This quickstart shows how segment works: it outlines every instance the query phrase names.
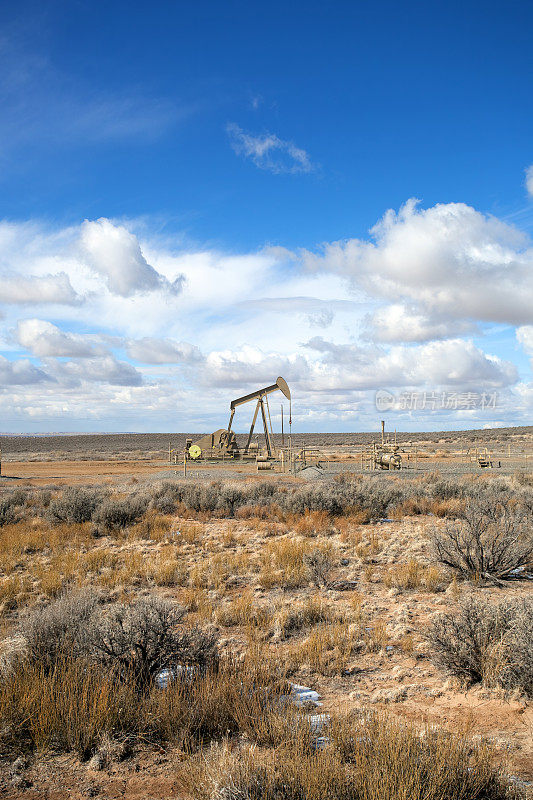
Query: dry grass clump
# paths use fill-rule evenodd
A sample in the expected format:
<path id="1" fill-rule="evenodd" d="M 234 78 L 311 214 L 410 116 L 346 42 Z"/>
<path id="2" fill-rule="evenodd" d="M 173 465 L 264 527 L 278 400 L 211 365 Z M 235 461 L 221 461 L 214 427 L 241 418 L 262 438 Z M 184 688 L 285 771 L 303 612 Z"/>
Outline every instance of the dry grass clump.
<path id="1" fill-rule="evenodd" d="M 177 744 L 188 752 L 205 742 L 231 734 L 244 733 L 257 742 L 270 744 L 290 731 L 288 706 L 276 700 L 285 689 L 284 683 L 272 678 L 265 669 L 255 665 L 236 665 L 231 662 L 195 673 L 193 680 L 185 673 L 172 677 L 164 688 L 153 686 L 147 691 L 139 691 L 138 681 L 79 659 L 66 658 L 57 662 L 48 673 L 32 662 L 7 677 L 0 687 L 0 740 L 4 750 L 28 748 L 76 751 L 81 758 L 88 758 L 109 736 Z"/>
<path id="2" fill-rule="evenodd" d="M 306 510 L 302 515 L 292 514 L 285 515 L 285 521 L 289 528 L 297 534 L 304 536 L 314 537 L 318 535 L 327 535 L 333 532 L 332 520 L 328 512 L 324 511 L 312 511 Z"/>
<path id="3" fill-rule="evenodd" d="M 61 571 L 56 568 L 48 568 L 47 565 L 41 563 L 35 565 L 33 571 L 33 576 L 37 581 L 38 592 L 48 598 L 54 598 L 58 597 L 66 586 L 66 581 Z"/>
<path id="4" fill-rule="evenodd" d="M 83 758 L 88 757 L 106 733 L 120 734 L 135 730 L 137 721 L 134 688 L 131 684 L 118 683 L 114 676 L 104 673 L 100 668 L 68 658 L 63 661 L 57 662 L 50 671 L 46 671 L 36 663 L 30 663 L 15 671 L 0 685 L 0 718 L 2 727 L 1 740 L 4 749 L 36 748 L 40 750 L 51 748 L 68 751 L 74 750 Z"/>
<path id="5" fill-rule="evenodd" d="M 387 535 L 384 533 L 380 536 L 373 532 L 367 533 L 363 536 L 360 532 L 356 532 L 356 534 L 349 543 L 353 545 L 355 554 L 362 562 L 373 562 L 376 556 L 380 553 L 383 548 L 383 536 Z"/>
<path id="6" fill-rule="evenodd" d="M 272 674 L 271 666 L 247 660 L 239 664 L 230 659 L 222 662 L 217 670 L 207 670 L 194 676 L 194 680 L 178 678 L 170 682 L 164 690 L 152 690 L 148 699 L 147 709 L 150 715 L 152 732 L 161 741 L 167 741 L 180 746 L 184 751 L 189 752 L 212 741 L 238 735 L 260 745 L 277 745 L 292 738 L 295 714 L 286 697 L 287 685 L 283 679 Z"/>
<path id="7" fill-rule="evenodd" d="M 420 589 L 424 589 L 430 592 L 435 592 L 443 589 L 446 584 L 446 577 L 441 569 L 433 566 L 424 565 L 415 560 L 411 560 L 405 563 L 394 565 L 387 569 L 383 577 L 383 582 L 387 588 L 396 588 L 402 591 Z"/>
<path id="8" fill-rule="evenodd" d="M 457 516 L 464 506 L 464 501 L 454 497 L 448 498 L 428 497 L 422 495 L 408 498 L 391 508 L 390 515 L 393 519 L 401 519 L 405 516 L 428 515 L 432 515 L 440 518 Z"/>
<path id="9" fill-rule="evenodd" d="M 34 518 L 30 520 L 24 520 L 15 525 L 7 525 L 0 532 L 0 557 L 18 558 L 22 556 L 49 551 L 61 551 L 71 547 L 79 548 L 90 542 L 91 538 L 89 530 L 89 526 L 81 524 L 59 524 L 52 527 L 45 521 L 39 518 Z"/>
<path id="10" fill-rule="evenodd" d="M 145 570 L 148 579 L 158 586 L 183 586 L 187 583 L 188 575 L 188 568 L 184 559 L 179 557 L 177 548 L 170 547 L 163 550 L 146 562 Z"/>
<path id="11" fill-rule="evenodd" d="M 293 604 L 280 610 L 275 617 L 274 622 L 274 633 L 277 639 L 286 639 L 300 632 L 305 629 L 320 623 L 326 623 L 336 621 L 342 621 L 342 614 L 334 609 L 321 598 L 313 597 L 309 597 L 303 603 Z"/>
<path id="12" fill-rule="evenodd" d="M 311 738 L 302 724 L 300 735 L 281 748 L 261 750 L 249 745 L 233 748 L 228 741 L 216 744 L 202 758 L 184 765 L 180 775 L 181 787 L 201 800 L 317 800 L 451 800 L 508 800 L 519 797 L 518 791 L 511 788 L 492 765 L 490 752 L 484 747 L 473 748 L 466 740 L 441 734 L 420 737 L 416 730 L 384 716 L 367 713 L 364 718 L 351 721 L 335 721 L 328 727 L 329 745 L 317 752 L 310 744 Z"/>
<path id="13" fill-rule="evenodd" d="M 210 619 L 213 612 L 213 603 L 205 589 L 201 588 L 183 588 L 179 594 L 179 600 L 181 604 L 189 613 L 198 615 L 198 617 L 205 619 Z"/>
<path id="14" fill-rule="evenodd" d="M 142 553 L 134 551 L 122 551 L 119 557 L 113 566 L 107 566 L 102 568 L 95 581 L 97 585 L 103 588 L 110 589 L 121 587 L 137 587 L 146 584 L 147 580 L 146 565 Z"/>
<path id="15" fill-rule="evenodd" d="M 201 540 L 204 533 L 204 527 L 198 523 L 181 521 L 175 535 L 178 541 L 191 545 L 197 545 Z"/>
<path id="16" fill-rule="evenodd" d="M 74 550 L 58 551 L 45 561 L 41 560 L 28 564 L 28 568 L 31 575 L 38 583 L 38 591 L 48 597 L 56 597 L 69 585 L 75 584 L 82 585 L 87 574 L 87 568 L 82 554 Z"/>
<path id="17" fill-rule="evenodd" d="M 171 537 L 173 526 L 172 520 L 155 510 L 149 509 L 141 520 L 130 527 L 128 531 L 128 540 L 133 541 L 140 539 L 149 540 L 156 542 L 163 542 L 167 540 Z"/>
<path id="18" fill-rule="evenodd" d="M 0 604 L 4 610 L 10 610 L 24 605 L 28 598 L 31 587 L 31 582 L 26 576 L 16 575 L 10 575 L 0 579 Z"/>
<path id="19" fill-rule="evenodd" d="M 82 559 L 84 568 L 89 572 L 99 573 L 103 569 L 107 568 L 112 569 L 116 567 L 120 560 L 120 556 L 117 551 L 106 547 L 100 547 L 98 548 L 94 548 L 83 554 Z"/>
<path id="20" fill-rule="evenodd" d="M 303 539 L 283 538 L 268 543 L 261 555 L 261 570 L 259 576 L 260 585 L 264 588 L 271 588 L 276 585 L 288 589 L 301 587 L 307 585 L 310 581 L 323 582 L 332 565 L 334 549 L 330 543 L 315 545 Z"/>
<path id="21" fill-rule="evenodd" d="M 256 504 L 246 504 L 239 507 L 234 511 L 234 515 L 235 519 L 254 521 L 261 522 L 280 519 L 283 517 L 283 513 L 278 505 L 270 503 L 267 505 L 255 503 Z"/>
<path id="22" fill-rule="evenodd" d="M 365 628 L 363 636 L 364 647 L 370 652 L 374 652 L 382 650 L 388 645 L 390 638 L 385 620 L 379 618 L 374 620 L 369 620 Z"/>
<path id="23" fill-rule="evenodd" d="M 362 634 L 358 627 L 344 622 L 321 623 L 314 627 L 304 641 L 289 648 L 287 658 L 288 662 L 293 669 L 298 669 L 304 664 L 309 666 L 312 671 L 324 675 L 340 675 L 347 667 L 351 657 L 360 645 Z"/>
<path id="24" fill-rule="evenodd" d="M 253 592 L 247 591 L 215 609 L 213 616 L 214 620 L 217 624 L 229 627 L 234 626 L 240 626 L 251 629 L 260 629 L 264 628 L 268 625 L 271 613 L 269 608 L 263 605 L 258 605 L 255 601 Z"/>
<path id="25" fill-rule="evenodd" d="M 361 513 L 351 515 L 336 517 L 334 521 L 334 525 L 339 535 L 342 542 L 354 544 L 361 540 L 363 534 L 360 527 L 370 521 L 370 518 L 362 518 Z"/>
<path id="26" fill-rule="evenodd" d="M 511 690 L 516 689 L 531 697 L 533 693 L 533 599 L 510 600 L 492 604 L 471 596 L 460 601 L 458 610 L 440 615 L 434 620 L 426 637 L 432 649 L 431 656 L 435 662 L 468 683 L 481 682 L 488 686 L 497 686 Z"/>
<path id="27" fill-rule="evenodd" d="M 195 588 L 203 588 L 212 590 L 223 588 L 228 580 L 233 579 L 237 576 L 243 576 L 247 574 L 250 567 L 248 554 L 244 553 L 237 553 L 231 554 L 218 553 L 203 559 L 192 566 L 189 573 L 189 581 L 191 586 Z"/>

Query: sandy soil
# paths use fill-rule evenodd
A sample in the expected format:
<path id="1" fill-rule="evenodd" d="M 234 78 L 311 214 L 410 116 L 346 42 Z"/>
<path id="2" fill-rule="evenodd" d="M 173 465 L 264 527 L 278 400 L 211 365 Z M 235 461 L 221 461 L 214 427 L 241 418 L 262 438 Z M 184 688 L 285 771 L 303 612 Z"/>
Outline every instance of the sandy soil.
<path id="1" fill-rule="evenodd" d="M 353 655 L 340 673 L 323 674 L 301 660 L 292 679 L 316 689 L 323 698 L 323 711 L 335 713 L 368 706 L 386 710 L 419 726 L 434 725 L 491 741 L 506 772 L 533 782 L 533 704 L 520 697 L 505 696 L 501 691 L 462 687 L 433 665 L 423 633 L 434 614 L 455 609 L 459 596 L 473 588 L 461 583 L 458 588 L 446 580 L 436 590 L 387 588 L 385 575 L 392 566 L 414 559 L 430 567 L 427 531 L 436 519 L 413 517 L 383 524 L 360 525 L 353 521 L 330 530 L 303 534 L 285 526 L 254 520 L 202 520 L 199 535 L 179 545 L 179 557 L 186 561 L 188 569 L 205 569 L 207 576 L 214 558 L 242 559 L 243 567 L 219 585 L 211 584 L 209 576 L 203 593 L 208 609 L 201 618 L 191 611 L 191 620 L 216 622 L 223 646 L 239 651 L 249 644 L 249 632 L 237 624 L 224 625 L 216 610 L 226 610 L 247 591 L 257 607 L 286 609 L 317 596 L 349 621 L 358 602 L 369 626 L 381 625 L 380 645 Z M 98 771 L 70 756 L 52 756 L 31 760 L 16 769 L 11 761 L 0 763 L 0 797 L 58 800 L 89 797 L 165 798 L 178 797 L 179 753 L 146 747 L 136 751 L 131 758 Z M 16 461 L 4 463 L 4 486 L 105 483 L 120 487 L 134 480 L 142 485 L 164 475 L 173 476 L 164 461 L 112 460 L 76 461 Z M 311 584 L 284 590 L 278 584 L 266 589 L 259 579 L 261 554 L 273 539 L 296 539 L 316 545 L 327 544 L 335 549 L 335 568 L 329 579 L 355 580 L 355 591 L 340 591 Z M 160 540 L 118 540 L 108 536 L 95 541 L 94 548 L 116 553 L 125 564 L 132 553 L 139 552 L 144 563 L 175 547 L 176 538 Z M 307 640 L 308 629 L 282 640 L 270 631 L 260 638 L 269 658 L 278 659 Z M 495 601 L 509 596 L 524 597 L 533 594 L 533 581 L 514 581 L 504 589 L 473 587 L 477 594 Z M 185 599 L 183 586 L 154 587 L 147 587 L 182 603 Z M 251 465 L 238 467 L 240 477 L 257 480 L 266 478 Z M 213 479 L 213 467 L 196 468 L 190 479 Z M 172 536 L 184 526 L 184 520 L 171 519 Z M 359 547 L 367 542 L 370 549 L 365 554 Z M 147 584 L 135 584 L 144 592 Z M 226 478 L 226 468 L 218 474 Z"/>
<path id="2" fill-rule="evenodd" d="M 169 467 L 163 461 L 114 460 L 80 461 L 66 460 L 64 461 L 16 461 L 4 462 L 2 466 L 2 477 L 24 485 L 33 485 L 38 486 L 54 483 L 58 485 L 85 484 L 105 482 L 112 483 L 118 478 L 124 477 L 131 478 L 139 476 L 154 475 Z"/>

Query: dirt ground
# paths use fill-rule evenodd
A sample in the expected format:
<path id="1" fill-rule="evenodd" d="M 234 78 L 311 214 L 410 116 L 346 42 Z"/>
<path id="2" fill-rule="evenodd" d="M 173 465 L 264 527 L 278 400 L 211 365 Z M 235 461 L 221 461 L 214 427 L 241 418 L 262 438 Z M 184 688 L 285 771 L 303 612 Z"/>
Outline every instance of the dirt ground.
<path id="1" fill-rule="evenodd" d="M 181 518 L 168 518 L 168 534 L 154 541 L 134 536 L 127 540 L 105 537 L 95 540 L 91 550 L 124 564 L 138 560 L 130 591 L 153 590 L 190 607 L 190 620 L 216 625 L 223 647 L 239 652 L 255 641 L 272 661 L 289 659 L 293 665 L 293 680 L 319 692 L 323 704 L 319 712 L 345 712 L 365 706 L 386 710 L 421 727 L 436 726 L 491 742 L 504 769 L 524 782 L 533 782 L 533 704 L 520 696 L 505 696 L 502 691 L 462 687 L 432 664 L 424 632 L 434 614 L 455 609 L 459 597 L 470 591 L 491 600 L 532 595 L 533 580 L 516 580 L 503 589 L 458 584 L 443 576 L 429 590 L 424 586 L 401 588 L 391 578 L 391 568 L 416 560 L 425 571 L 433 567 L 428 544 L 428 527 L 441 523 L 430 517 L 404 517 L 398 520 L 361 525 L 354 519 L 316 529 L 252 520 L 214 519 L 194 522 Z M 57 800 L 89 797 L 114 798 L 179 798 L 180 754 L 148 746 L 137 748 L 132 757 L 99 771 L 69 755 L 30 759 L 17 766 L 9 761 L 0 762 L 0 797 Z M 87 485 L 103 484 L 121 491 L 150 485 L 162 478 L 183 478 L 182 468 L 171 469 L 164 459 L 96 459 L 90 460 L 4 460 L 0 487 Z M 363 624 L 373 644 L 338 662 L 334 645 L 331 664 L 319 666 L 305 647 L 311 631 L 305 629 L 286 636 L 279 633 L 279 615 L 312 599 L 327 605 L 340 636 L 352 637 L 354 628 Z M 274 542 L 296 540 L 305 546 L 333 548 L 335 566 L 326 586 L 304 583 L 292 588 L 264 579 L 269 567 L 264 558 Z M 146 579 L 146 566 L 170 554 L 181 560 L 194 578 L 191 584 L 159 585 Z M 252 481 L 271 477 L 256 473 L 255 464 L 229 467 L 206 465 L 189 469 L 189 480 L 209 480 L 231 476 Z M 244 595 L 252 608 L 264 609 L 265 621 L 259 629 L 244 623 L 237 612 Z M 114 586 L 104 566 L 101 572 L 88 576 Z M 335 587 L 335 580 L 352 581 L 348 592 Z M 306 477 L 276 476 L 279 481 L 304 481 Z M 47 556 L 39 558 L 41 572 L 47 568 Z"/>
<path id="2" fill-rule="evenodd" d="M 4 462 L 2 466 L 2 478 L 21 485 L 38 486 L 48 485 L 54 483 L 59 486 L 77 484 L 106 483 L 111 484 L 122 478 L 131 480 L 140 476 L 155 475 L 169 467 L 162 461 L 117 460 L 77 461 L 73 460 L 41 461 L 14 461 Z"/>

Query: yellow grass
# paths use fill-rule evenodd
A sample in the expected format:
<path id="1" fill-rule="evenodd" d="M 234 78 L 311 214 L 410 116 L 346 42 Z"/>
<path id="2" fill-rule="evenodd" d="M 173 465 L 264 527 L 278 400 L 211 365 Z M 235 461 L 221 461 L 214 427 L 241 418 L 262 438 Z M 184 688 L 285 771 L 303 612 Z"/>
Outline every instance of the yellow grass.
<path id="1" fill-rule="evenodd" d="M 331 556 L 334 547 L 328 542 L 316 544 L 305 539 L 298 539 L 290 537 L 272 541 L 267 544 L 261 555 L 261 568 L 259 576 L 260 583 L 263 588 L 267 589 L 277 585 L 286 589 L 297 588 L 305 585 L 312 579 L 308 568 L 304 562 L 304 557 L 317 549 Z"/>
<path id="2" fill-rule="evenodd" d="M 262 628 L 266 626 L 270 618 L 269 609 L 264 606 L 256 603 L 253 593 L 249 590 L 237 596 L 228 603 L 220 606 L 214 611 L 213 616 L 215 622 L 220 625 L 227 626 L 241 626 L 249 628 Z"/>
<path id="3" fill-rule="evenodd" d="M 383 577 L 383 582 L 387 588 L 397 588 L 403 590 L 425 589 L 431 593 L 442 587 L 447 580 L 442 570 L 437 567 L 424 565 L 414 560 L 411 560 L 405 563 L 395 565 L 388 568 Z"/>
<path id="4" fill-rule="evenodd" d="M 320 624 L 314 627 L 302 643 L 292 646 L 288 651 L 288 661 L 294 667 L 299 667 L 303 664 L 308 664 L 312 671 L 325 675 L 339 675 L 346 669 L 357 642 L 361 635 L 360 631 L 346 623 L 335 622 Z"/>

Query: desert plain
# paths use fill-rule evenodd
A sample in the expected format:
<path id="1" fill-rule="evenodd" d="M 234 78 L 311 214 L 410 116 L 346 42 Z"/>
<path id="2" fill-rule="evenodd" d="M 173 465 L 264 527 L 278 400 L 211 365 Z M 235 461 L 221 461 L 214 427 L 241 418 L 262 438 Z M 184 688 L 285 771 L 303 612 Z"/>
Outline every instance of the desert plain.
<path id="1" fill-rule="evenodd" d="M 370 434 L 293 435 L 293 447 L 320 448 L 322 464 L 297 473 L 258 473 L 254 463 L 200 463 L 169 463 L 169 444 L 179 452 L 187 437 L 183 434 L 135 434 L 1 438 L 0 519 L 0 664 L 3 686 L 0 702 L 0 796 L 8 798 L 233 798 L 286 797 L 273 786 L 262 786 L 253 769 L 287 749 L 287 731 L 303 726 L 310 759 L 319 760 L 326 787 L 338 780 L 327 772 L 333 762 L 342 770 L 364 755 L 339 756 L 348 746 L 335 725 L 366 726 L 410 748 L 437 746 L 435 758 L 475 759 L 468 772 L 479 781 L 456 794 L 442 784 L 440 794 L 400 793 L 400 777 L 384 779 L 381 797 L 493 798 L 529 795 L 533 783 L 532 562 L 533 428 L 397 435 L 400 447 L 425 454 L 398 472 L 362 471 L 357 449 L 377 438 Z M 123 721 L 123 710 L 98 711 L 104 690 L 120 694 L 127 679 L 114 671 L 108 652 L 101 660 L 113 685 L 72 690 L 67 710 L 64 656 L 48 670 L 34 659 L 47 636 L 69 636 L 64 615 L 79 613 L 80 603 L 103 618 L 130 619 L 125 611 L 145 602 L 177 609 L 176 630 L 201 632 L 203 645 L 218 667 L 206 666 L 211 682 L 229 668 L 241 687 L 255 674 L 237 719 L 227 709 L 211 727 L 203 717 L 193 729 L 160 705 L 167 689 L 159 684 L 144 686 L 142 724 Z M 291 701 L 248 707 L 249 694 L 262 692 L 255 669 L 265 682 L 282 682 Z M 199 690 L 208 679 L 192 657 L 186 689 L 180 677 L 180 703 L 203 705 Z M 465 557 L 476 523 L 486 552 L 482 566 Z M 303 786 L 295 776 L 293 797 L 320 797 L 315 777 Z M 465 455 L 488 447 L 497 466 L 485 470 Z M 498 608 L 498 635 L 484 629 L 483 614 Z M 378 798 L 380 790 L 368 781 L 349 797 Z M 211 720 L 225 702 L 212 691 L 205 705 Z M 378 751 L 375 764 L 393 764 L 393 754 Z M 294 685 L 316 692 L 300 704 Z M 31 696 L 31 680 L 40 682 L 39 700 Z M 455 564 L 445 548 L 455 535 Z M 54 675 L 62 669 L 63 690 L 54 685 Z M 76 655 L 78 672 L 90 649 Z M 440 747 L 460 748 L 443 757 Z M 501 546 L 512 561 L 497 558 Z"/>

